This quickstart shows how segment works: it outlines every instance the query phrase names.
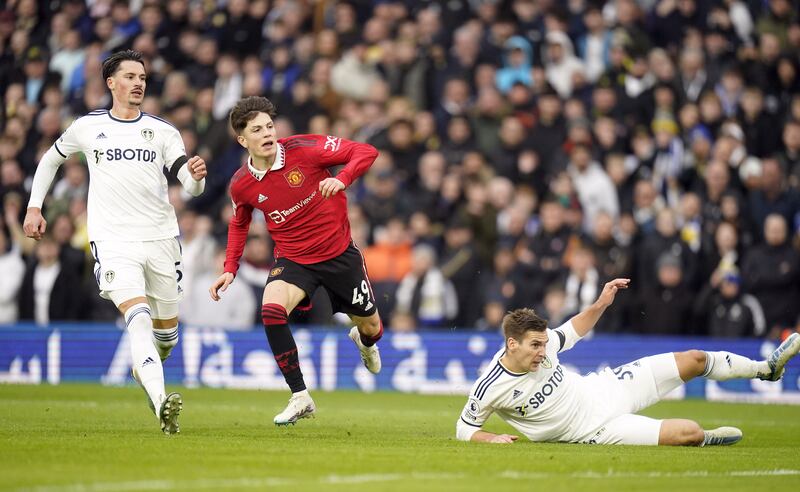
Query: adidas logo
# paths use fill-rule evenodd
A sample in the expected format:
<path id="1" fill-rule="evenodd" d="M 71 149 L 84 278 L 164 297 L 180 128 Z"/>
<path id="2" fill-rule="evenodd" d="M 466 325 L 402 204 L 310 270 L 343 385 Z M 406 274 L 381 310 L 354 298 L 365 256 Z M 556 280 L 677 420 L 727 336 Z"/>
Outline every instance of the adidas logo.
<path id="1" fill-rule="evenodd" d="M 258 197 L 258 203 L 261 203 L 268 199 L 268 197 L 262 194 L 259 194 Z"/>
<path id="2" fill-rule="evenodd" d="M 103 139 L 107 138 L 105 134 L 101 132 L 101 133 L 97 135 L 96 139 Z"/>
<path id="3" fill-rule="evenodd" d="M 512 399 L 515 399 L 521 395 L 523 393 L 519 390 L 514 389 Z"/>
<path id="4" fill-rule="evenodd" d="M 148 357 L 142 364 L 142 367 L 144 367 L 150 364 L 155 363 L 155 361 L 152 357 Z"/>

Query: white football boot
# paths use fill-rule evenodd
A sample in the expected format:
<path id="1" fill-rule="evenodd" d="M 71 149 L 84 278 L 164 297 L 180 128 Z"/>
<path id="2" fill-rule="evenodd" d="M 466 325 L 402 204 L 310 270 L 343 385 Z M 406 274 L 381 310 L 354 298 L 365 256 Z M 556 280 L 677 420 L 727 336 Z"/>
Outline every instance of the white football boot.
<path id="1" fill-rule="evenodd" d="M 800 352 L 800 333 L 793 333 L 776 348 L 766 361 L 772 373 L 760 378 L 769 381 L 779 381 L 785 372 L 785 365 L 796 355 Z"/>
<path id="2" fill-rule="evenodd" d="M 733 427 L 720 427 L 715 429 L 704 431 L 704 439 L 703 446 L 714 445 L 731 445 L 737 443 L 742 439 L 743 435 L 742 431 L 740 429 Z"/>
<path id="3" fill-rule="evenodd" d="M 368 347 L 363 344 L 357 327 L 352 327 L 349 333 L 349 337 L 355 344 L 360 351 L 361 359 L 365 366 L 371 373 L 376 374 L 380 372 L 382 366 L 381 362 L 380 353 L 377 344 Z"/>
<path id="4" fill-rule="evenodd" d="M 312 417 L 316 410 L 314 402 L 307 390 L 292 395 L 285 410 L 274 417 L 274 425 L 283 426 L 291 424 L 293 425 L 300 419 Z"/>
<path id="5" fill-rule="evenodd" d="M 178 418 L 182 409 L 182 398 L 180 394 L 176 392 L 172 392 L 167 395 L 161 404 L 158 415 L 162 432 L 168 435 L 176 434 L 180 432 L 178 421 Z"/>

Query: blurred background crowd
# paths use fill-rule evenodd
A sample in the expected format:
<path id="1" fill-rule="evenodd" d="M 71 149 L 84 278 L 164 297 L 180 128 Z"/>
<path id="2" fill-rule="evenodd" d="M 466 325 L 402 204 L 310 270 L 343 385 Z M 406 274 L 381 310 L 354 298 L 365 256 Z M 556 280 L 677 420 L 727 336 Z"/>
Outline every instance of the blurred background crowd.
<path id="1" fill-rule="evenodd" d="M 368 173 L 348 190 L 354 240 L 363 249 L 381 315 L 392 330 L 481 328 L 494 331 L 507 309 L 532 305 L 555 325 L 594 302 L 607 279 L 630 276 L 632 284 L 602 320 L 595 331 L 769 338 L 800 326 L 800 14 L 795 0 L 459 0 L 437 1 L 387 0 L 188 0 L 152 1 L 8 0 L 0 14 L 0 194 L 3 208 L 0 247 L 0 324 L 31 320 L 42 325 L 54 320 L 113 320 L 118 316 L 112 304 L 97 297 L 86 231 L 87 167 L 82 155 L 71 156 L 62 167 L 45 205 L 49 236 L 37 243 L 23 237 L 21 225 L 37 160 L 76 116 L 111 104 L 100 70 L 102 59 L 116 50 L 130 48 L 143 52 L 149 77 L 143 110 L 164 117 L 180 129 L 189 155 L 202 155 L 210 169 L 205 194 L 192 200 L 177 185 L 169 189 L 183 236 L 183 323 L 246 329 L 257 326 L 261 292 L 272 263 L 272 246 L 262 215 L 255 216 L 239 275 L 220 303 L 212 303 L 206 290 L 221 271 L 231 207 L 226 185 L 246 154 L 233 138 L 225 117 L 240 96 L 265 95 L 277 103 L 279 137 L 302 132 L 335 135 L 376 145 L 381 154 Z M 327 324 L 333 320 L 325 294 L 317 293 L 313 310 L 293 322 Z"/>

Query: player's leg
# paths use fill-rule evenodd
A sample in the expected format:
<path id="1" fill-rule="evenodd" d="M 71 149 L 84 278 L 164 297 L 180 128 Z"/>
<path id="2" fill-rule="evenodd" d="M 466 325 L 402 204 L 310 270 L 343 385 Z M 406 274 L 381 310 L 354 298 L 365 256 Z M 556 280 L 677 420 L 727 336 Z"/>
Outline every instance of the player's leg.
<path id="1" fill-rule="evenodd" d="M 111 297 L 124 317 L 131 348 L 132 372 L 134 378 L 148 395 L 151 409 L 156 413 L 156 409 L 160 409 L 165 398 L 163 369 L 160 357 L 152 341 L 152 312 L 145 296 L 132 296 L 130 291 L 121 290 L 109 292 Z"/>
<path id="2" fill-rule="evenodd" d="M 294 424 L 297 420 L 312 416 L 315 411 L 315 405 L 306 387 L 301 370 L 298 351 L 288 323 L 288 314 L 306 298 L 310 298 L 316 288 L 316 281 L 313 275 L 302 266 L 281 257 L 271 271 L 262 299 L 262 318 L 267 339 L 276 361 L 292 393 L 287 408 L 274 417 L 274 424 L 279 425 Z"/>
<path id="3" fill-rule="evenodd" d="M 346 313 L 355 325 L 349 332 L 349 336 L 359 350 L 363 362 L 369 371 L 377 375 L 381 369 L 381 361 L 377 343 L 383 335 L 383 326 L 378 312 L 363 256 L 356 246 L 352 242 L 349 247 L 339 256 L 314 267 L 330 297 L 334 310 Z"/>
<path id="4" fill-rule="evenodd" d="M 687 381 L 700 376 L 714 380 L 723 381 L 731 379 L 751 379 L 756 378 L 775 381 L 782 377 L 785 366 L 789 360 L 800 352 L 800 334 L 793 334 L 782 343 L 771 355 L 767 360 L 758 361 L 736 354 L 724 351 L 709 352 L 698 350 L 691 350 L 674 354 L 683 381 Z"/>
<path id="5" fill-rule="evenodd" d="M 732 427 L 721 427 L 709 430 L 704 430 L 697 422 L 686 419 L 667 419 L 662 421 L 659 437 L 658 445 L 680 446 L 732 445 L 740 441 L 743 436 L 742 432 L 738 428 Z"/>
<path id="6" fill-rule="evenodd" d="M 180 281 L 182 276 L 181 267 L 181 249 L 177 238 L 143 243 L 147 258 L 144 272 L 147 301 L 152 313 L 152 321 L 150 333 L 151 344 L 156 348 L 160 361 L 166 360 L 178 341 L 178 303 L 182 296 Z M 162 431 L 167 434 L 174 434 L 180 432 L 178 420 L 183 405 L 182 396 L 177 391 L 166 395 L 157 409 Z"/>
<path id="7" fill-rule="evenodd" d="M 742 435 L 741 430 L 731 427 L 723 427 L 706 431 L 695 421 L 684 419 L 670 419 L 660 420 L 633 414 L 623 414 L 611 420 L 595 431 L 587 435 L 581 442 L 592 444 L 646 445 L 679 446 L 729 445 L 741 441 Z"/>
<path id="8" fill-rule="evenodd" d="M 132 372 L 134 378 L 147 394 L 148 404 L 155 414 L 165 397 L 163 374 L 160 358 L 151 340 L 152 320 L 152 312 L 146 300 L 144 271 L 146 263 L 146 258 L 143 243 L 127 242 L 99 241 L 90 244 L 95 261 L 94 271 L 101 297 L 112 301 L 124 317 L 131 348 Z"/>
<path id="9" fill-rule="evenodd" d="M 366 368 L 374 374 L 378 374 L 382 366 L 379 350 L 377 344 L 383 334 L 383 326 L 378 312 L 376 310 L 372 315 L 365 317 L 350 315 L 351 319 L 355 325 L 350 331 L 348 336 L 354 343 L 359 350 L 363 362 Z"/>
<path id="10" fill-rule="evenodd" d="M 179 242 L 176 238 L 145 243 L 148 256 L 147 266 L 145 270 L 146 291 L 153 314 L 152 338 L 160 357 L 163 362 L 168 358 L 179 339 L 178 322 L 178 303 L 183 296 L 181 281 L 183 276 L 182 269 L 182 250 Z"/>

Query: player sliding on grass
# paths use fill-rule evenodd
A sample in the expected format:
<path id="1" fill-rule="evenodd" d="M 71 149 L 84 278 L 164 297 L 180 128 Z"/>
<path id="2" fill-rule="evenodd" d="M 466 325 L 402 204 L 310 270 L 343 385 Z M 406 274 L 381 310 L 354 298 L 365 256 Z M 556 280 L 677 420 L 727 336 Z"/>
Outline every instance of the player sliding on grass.
<path id="1" fill-rule="evenodd" d="M 263 295 L 262 318 L 269 345 L 292 393 L 288 406 L 273 419 L 276 425 L 294 424 L 298 419 L 309 417 L 315 412 L 315 405 L 307 390 L 299 363 L 297 348 L 288 324 L 288 314 L 294 309 L 310 309 L 310 300 L 318 286 L 323 286 L 330 296 L 334 309 L 347 313 L 355 325 L 348 334 L 360 351 L 362 359 L 369 372 L 378 373 L 382 365 L 376 342 L 382 337 L 383 329 L 374 301 L 372 290 L 361 253 L 351 239 L 344 189 L 368 170 L 378 155 L 375 147 L 330 136 L 302 135 L 278 139 L 273 121 L 276 111 L 273 104 L 264 97 L 249 97 L 239 101 L 230 114 L 230 122 L 240 144 L 249 151 L 249 159 L 233 176 L 230 187 L 234 215 L 229 224 L 225 271 L 208 290 L 215 301 L 234 279 L 244 247 L 254 208 L 262 211 L 275 246 L 276 262 L 270 273 Z M 344 168 L 333 178 L 328 168 L 343 164 Z"/>
<path id="2" fill-rule="evenodd" d="M 698 376 L 720 381 L 738 378 L 776 381 L 782 377 L 786 363 L 800 351 L 800 334 L 790 335 L 766 361 L 756 361 L 728 352 L 706 352 L 697 350 L 646 357 L 619 367 L 581 376 L 564 368 L 559 362 L 558 353 L 570 349 L 591 330 L 607 307 L 613 303 L 617 291 L 628 287 L 629 279 L 616 279 L 605 284 L 602 293 L 594 304 L 555 330 L 547 328 L 547 322 L 529 309 L 518 309 L 504 316 L 502 326 L 506 343 L 474 385 L 457 425 L 457 436 L 459 440 L 507 443 L 517 440 L 517 436 L 505 434 L 498 435 L 483 431 L 481 427 L 493 412 L 532 441 L 564 442 L 598 444 L 659 445 L 681 445 L 694 446 L 734 444 L 742 438 L 741 430 L 727 426 L 705 432 L 695 421 L 680 419 L 652 419 L 635 413 L 657 402 L 680 385 Z"/>
<path id="3" fill-rule="evenodd" d="M 61 163 L 70 155 L 81 152 L 85 155 L 90 175 L 88 198 L 88 231 L 92 253 L 96 261 L 94 270 L 101 297 L 112 301 L 124 317 L 131 347 L 133 376 L 148 395 L 150 405 L 159 419 L 162 431 L 167 434 L 179 433 L 178 417 L 182 407 L 181 395 L 174 392 L 166 395 L 162 363 L 170 354 L 178 339 L 178 311 L 181 251 L 177 238 L 179 233 L 175 212 L 168 199 L 168 183 L 163 173 L 165 167 L 192 196 L 203 193 L 207 171 L 203 159 L 197 156 L 187 158 L 179 130 L 165 120 L 141 111 L 146 85 L 146 74 L 142 54 L 129 50 L 113 54 L 103 62 L 102 74 L 113 99 L 112 110 L 95 110 L 76 120 L 43 156 L 35 172 L 24 228 L 26 236 L 40 240 L 47 224 L 41 213 L 44 198 Z"/>

